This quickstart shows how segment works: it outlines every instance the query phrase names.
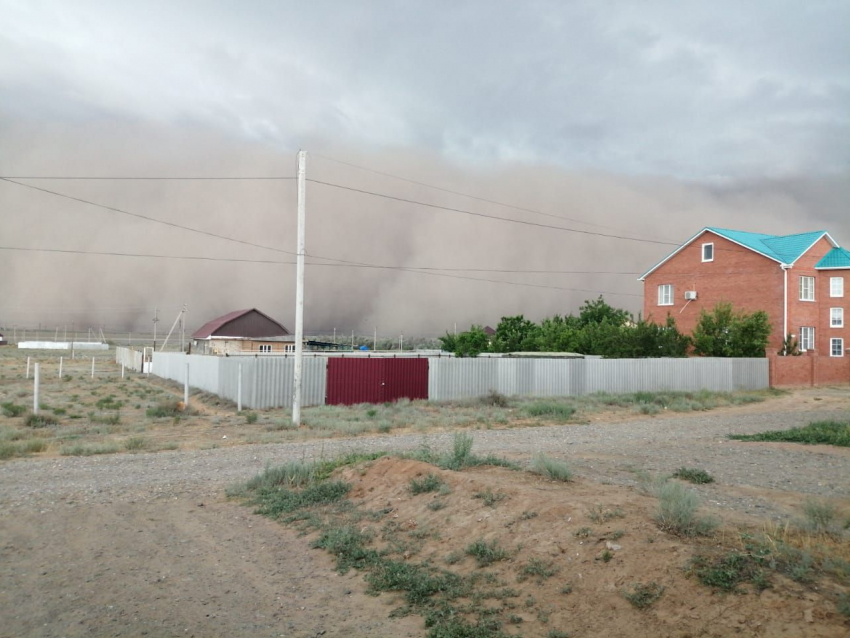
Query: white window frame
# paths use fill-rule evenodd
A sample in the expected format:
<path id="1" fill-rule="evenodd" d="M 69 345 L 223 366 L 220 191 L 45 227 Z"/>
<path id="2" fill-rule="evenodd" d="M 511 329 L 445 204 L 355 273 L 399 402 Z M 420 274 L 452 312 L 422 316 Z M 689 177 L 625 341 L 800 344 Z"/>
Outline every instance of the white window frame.
<path id="1" fill-rule="evenodd" d="M 294 353 L 295 351 L 295 345 L 293 344 L 286 344 L 284 348 L 284 352 L 287 353 Z"/>
<path id="2" fill-rule="evenodd" d="M 663 284 L 658 286 L 658 306 L 670 306 L 674 305 L 674 286 L 671 284 Z"/>
<path id="3" fill-rule="evenodd" d="M 805 326 L 800 328 L 799 347 L 800 351 L 804 352 L 806 351 L 815 349 L 815 328 L 813 327 Z"/>
<path id="4" fill-rule="evenodd" d="M 831 338 L 830 343 L 830 357 L 844 357 L 844 338 Z M 836 345 L 838 345 L 838 354 L 836 354 Z"/>
<path id="5" fill-rule="evenodd" d="M 703 263 L 709 262 L 713 262 L 715 253 L 714 248 L 714 243 L 712 242 L 702 244 L 702 250 L 701 255 Z M 706 258 L 706 250 L 707 246 L 711 248 L 711 258 Z"/>
<path id="6" fill-rule="evenodd" d="M 811 276 L 800 276 L 800 301 L 815 302 L 815 277 Z M 810 287 L 805 285 L 810 283 Z M 810 296 L 806 295 L 810 292 Z"/>
<path id="7" fill-rule="evenodd" d="M 840 307 L 836 308 L 830 308 L 830 327 L 835 328 L 844 328 L 844 309 Z"/>
<path id="8" fill-rule="evenodd" d="M 830 297 L 835 298 L 842 298 L 844 295 L 844 277 L 830 277 Z"/>
<path id="9" fill-rule="evenodd" d="M 262 353 L 271 353 L 272 351 L 272 345 L 270 344 L 260 344 L 259 347 L 259 352 Z"/>

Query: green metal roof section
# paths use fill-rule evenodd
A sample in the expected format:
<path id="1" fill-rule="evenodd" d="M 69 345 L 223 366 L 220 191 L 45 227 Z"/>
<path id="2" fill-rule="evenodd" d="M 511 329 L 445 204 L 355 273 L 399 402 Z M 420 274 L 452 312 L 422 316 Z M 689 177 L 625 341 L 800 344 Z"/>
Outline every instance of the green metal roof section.
<path id="1" fill-rule="evenodd" d="M 801 257 L 813 244 L 826 234 L 826 231 L 814 231 L 805 233 L 783 236 L 779 236 L 718 228 L 708 226 L 707 230 L 733 241 L 782 263 L 791 264 Z"/>
<path id="2" fill-rule="evenodd" d="M 843 248 L 835 247 L 821 259 L 815 267 L 817 269 L 839 269 L 846 268 L 850 269 L 850 251 Z"/>

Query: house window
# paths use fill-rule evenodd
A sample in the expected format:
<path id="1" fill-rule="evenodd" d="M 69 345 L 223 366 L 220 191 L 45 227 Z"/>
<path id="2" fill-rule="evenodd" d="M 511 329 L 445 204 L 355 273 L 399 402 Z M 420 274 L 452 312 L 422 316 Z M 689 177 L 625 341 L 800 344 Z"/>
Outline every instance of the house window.
<path id="1" fill-rule="evenodd" d="M 830 355 L 833 357 L 844 357 L 844 340 L 841 338 L 832 338 L 830 344 L 831 344 L 830 351 Z"/>
<path id="2" fill-rule="evenodd" d="M 839 298 L 844 296 L 844 277 L 830 277 L 830 296 Z"/>
<path id="3" fill-rule="evenodd" d="M 707 243 L 702 245 L 702 262 L 712 262 L 714 259 L 714 243 Z"/>
<path id="4" fill-rule="evenodd" d="M 272 352 L 272 348 L 271 344 L 261 344 L 259 347 L 259 352 L 262 353 L 270 353 Z"/>
<path id="5" fill-rule="evenodd" d="M 840 328 L 844 327 L 844 308 L 830 308 L 830 326 L 834 328 Z"/>
<path id="6" fill-rule="evenodd" d="M 289 345 L 285 345 L 284 351 L 287 353 L 294 353 L 295 351 L 295 347 L 294 343 Z"/>
<path id="7" fill-rule="evenodd" d="M 799 342 L 801 351 L 814 350 L 814 343 L 815 327 L 801 327 L 800 332 L 800 337 Z"/>
<path id="8" fill-rule="evenodd" d="M 800 301 L 815 301 L 815 278 L 810 276 L 800 276 Z"/>
<path id="9" fill-rule="evenodd" d="M 673 285 L 669 284 L 664 285 L 658 285 L 658 306 L 664 306 L 673 305 Z"/>

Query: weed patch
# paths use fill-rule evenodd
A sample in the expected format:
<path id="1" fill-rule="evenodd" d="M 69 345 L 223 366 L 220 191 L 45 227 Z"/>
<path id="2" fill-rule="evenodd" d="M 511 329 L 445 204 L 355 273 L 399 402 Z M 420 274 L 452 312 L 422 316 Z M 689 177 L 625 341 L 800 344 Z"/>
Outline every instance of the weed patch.
<path id="1" fill-rule="evenodd" d="M 410 479 L 409 488 L 411 494 L 416 495 L 424 493 L 435 492 L 439 490 L 445 483 L 436 475 L 430 473 L 421 479 Z"/>
<path id="2" fill-rule="evenodd" d="M 642 610 L 649 607 L 662 597 L 665 588 L 654 581 L 646 584 L 640 583 L 634 585 L 628 590 L 623 592 L 623 596 L 635 607 Z"/>
<path id="3" fill-rule="evenodd" d="M 850 421 L 840 421 L 831 420 L 827 421 L 820 421 L 811 423 L 807 426 L 785 430 L 768 431 L 750 435 L 730 435 L 730 439 L 745 441 L 767 441 L 792 442 L 806 444 L 825 444 L 837 446 L 850 447 Z"/>
<path id="4" fill-rule="evenodd" d="M 655 519 L 661 529 L 682 536 L 706 536 L 711 534 L 717 526 L 718 522 L 710 518 L 696 516 L 700 504 L 699 499 L 695 492 L 678 483 L 668 482 L 661 486 L 657 493 L 659 501 L 659 508 Z"/>
<path id="5" fill-rule="evenodd" d="M 4 416 L 12 418 L 17 417 L 26 412 L 26 407 L 18 405 L 13 402 L 6 402 L 1 404 L 0 405 L 0 410 Z"/>
<path id="6" fill-rule="evenodd" d="M 672 476 L 689 482 L 695 484 L 706 484 L 711 483 L 715 480 L 709 473 L 701 469 L 682 467 L 675 471 Z"/>
<path id="7" fill-rule="evenodd" d="M 495 562 L 502 561 L 510 558 L 510 553 L 499 545 L 496 540 L 488 542 L 483 540 L 478 540 L 469 545 L 465 550 L 466 554 L 475 558 L 479 567 L 485 567 Z"/>
<path id="8" fill-rule="evenodd" d="M 24 423 L 26 426 L 34 428 L 41 428 L 53 425 L 57 425 L 59 422 L 57 418 L 51 415 L 45 414 L 40 414 L 36 415 L 31 413 L 25 418 Z"/>
<path id="9" fill-rule="evenodd" d="M 146 409 L 146 416 L 152 418 L 159 418 L 176 417 L 181 414 L 180 406 L 180 402 L 173 400 L 160 402 L 156 406 Z"/>
<path id="10" fill-rule="evenodd" d="M 551 480 L 562 482 L 568 482 L 572 481 L 572 472 L 568 464 L 564 461 L 554 459 L 543 454 L 538 454 L 533 459 L 530 467 L 530 471 L 545 477 Z"/>
<path id="11" fill-rule="evenodd" d="M 527 415 L 531 417 L 541 417 L 558 421 L 567 421 L 575 414 L 576 410 L 574 406 L 566 404 L 548 401 L 538 401 L 525 406 L 524 410 Z"/>

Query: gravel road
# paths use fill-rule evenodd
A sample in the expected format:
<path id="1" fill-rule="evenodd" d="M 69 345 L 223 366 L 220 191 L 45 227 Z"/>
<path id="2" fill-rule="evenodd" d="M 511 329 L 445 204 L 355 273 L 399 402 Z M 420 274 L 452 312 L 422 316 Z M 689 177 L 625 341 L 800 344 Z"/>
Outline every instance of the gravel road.
<path id="1" fill-rule="evenodd" d="M 579 477 L 618 484 L 635 484 L 634 469 L 668 473 L 682 466 L 703 468 L 714 476 L 717 483 L 699 489 L 716 506 L 781 517 L 803 494 L 842 499 L 850 498 L 850 450 L 823 446 L 729 441 L 729 433 L 749 433 L 804 425 L 814 420 L 848 418 L 843 402 L 816 409 L 783 410 L 771 403 L 730 410 L 611 423 L 534 427 L 520 429 L 475 431 L 475 452 L 491 452 L 519 459 L 541 452 L 569 459 Z M 14 460 L 0 465 L 0 506 L 47 505 L 70 498 L 93 502 L 112 501 L 118 497 L 147 498 L 168 495 L 218 495 L 228 484 L 249 478 L 269 464 L 300 458 L 332 457 L 348 451 L 407 450 L 424 445 L 443 450 L 451 445 L 452 433 L 385 436 L 281 444 L 236 446 L 211 450 Z M 780 499 L 778 492 L 791 493 Z"/>

